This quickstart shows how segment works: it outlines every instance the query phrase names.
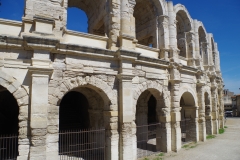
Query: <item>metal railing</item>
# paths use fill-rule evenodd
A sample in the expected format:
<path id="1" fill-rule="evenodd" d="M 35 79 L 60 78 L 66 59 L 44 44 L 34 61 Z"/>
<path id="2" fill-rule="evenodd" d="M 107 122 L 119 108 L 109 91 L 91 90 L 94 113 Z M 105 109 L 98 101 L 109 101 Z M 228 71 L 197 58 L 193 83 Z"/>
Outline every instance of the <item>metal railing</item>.
<path id="1" fill-rule="evenodd" d="M 161 151 L 157 149 L 157 139 L 160 138 L 161 138 L 159 133 L 161 128 L 161 124 L 159 123 L 156 124 L 153 124 L 137 126 L 136 128 L 137 130 L 136 134 L 137 138 L 137 158 L 140 158 L 152 155 L 153 154 L 155 154 Z"/>
<path id="2" fill-rule="evenodd" d="M 104 160 L 105 158 L 105 129 L 84 129 L 82 130 L 61 131 L 60 130 L 59 137 L 59 150 L 60 160 L 66 160 L 70 159 L 79 160 Z"/>
<path id="3" fill-rule="evenodd" d="M 18 152 L 18 135 L 16 134 L 11 134 L 9 135 L 0 135 L 0 160 L 17 160 Z"/>
<path id="4" fill-rule="evenodd" d="M 181 136 L 182 142 L 186 142 L 187 136 L 189 136 L 188 129 L 188 124 L 190 121 L 190 119 L 184 119 L 180 121 L 181 132 Z"/>

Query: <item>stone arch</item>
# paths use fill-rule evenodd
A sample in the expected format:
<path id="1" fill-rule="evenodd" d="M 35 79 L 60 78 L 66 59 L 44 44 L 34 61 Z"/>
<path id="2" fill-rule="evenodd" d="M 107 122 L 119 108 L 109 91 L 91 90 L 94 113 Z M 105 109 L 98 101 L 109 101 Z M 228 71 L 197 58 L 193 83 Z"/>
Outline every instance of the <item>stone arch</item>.
<path id="1" fill-rule="evenodd" d="M 137 101 L 142 93 L 146 90 L 149 90 L 151 94 L 155 96 L 155 98 L 161 98 L 158 100 L 162 100 L 162 103 L 164 103 L 164 108 L 169 109 L 170 109 L 170 93 L 166 87 L 165 87 L 161 84 L 156 81 L 153 81 L 149 80 L 137 85 L 135 90 L 133 92 L 133 109 L 134 113 L 136 113 L 136 109 Z"/>
<path id="2" fill-rule="evenodd" d="M 51 87 L 49 88 L 53 91 L 50 91 L 49 100 L 50 98 L 50 104 L 58 106 L 60 104 L 62 97 L 70 91 L 75 89 L 78 88 L 84 87 L 92 89 L 98 93 L 103 99 L 105 103 L 105 104 L 109 104 L 108 107 L 110 108 L 105 108 L 105 110 L 109 111 L 113 110 L 117 110 L 117 92 L 115 91 L 113 91 L 112 87 L 102 80 L 94 76 L 90 76 L 82 77 L 80 76 L 78 77 L 66 79 L 60 83 L 56 89 L 54 89 Z"/>
<path id="3" fill-rule="evenodd" d="M 181 114 L 181 132 L 183 136 L 182 139 L 183 142 L 190 141 L 198 141 L 199 136 L 198 135 L 198 123 L 196 120 L 196 118 L 198 118 L 197 112 L 198 108 L 196 105 L 197 104 L 195 92 L 190 88 L 184 88 L 184 87 L 181 89 L 180 87 L 180 91 L 182 90 L 182 92 L 178 95 L 182 95 L 180 96 L 180 100 Z"/>
<path id="4" fill-rule="evenodd" d="M 187 43 L 191 43 L 192 38 L 193 40 L 193 35 L 191 32 L 193 28 L 193 21 L 189 14 L 187 10 L 184 5 L 178 4 L 174 6 L 174 10 L 176 14 L 176 18 L 177 24 L 176 24 L 177 40 L 177 44 L 178 48 L 180 51 L 180 56 L 186 58 L 191 58 L 191 55 L 193 54 L 188 53 L 189 47 L 188 48 L 189 44 Z"/>
<path id="5" fill-rule="evenodd" d="M 16 78 L 13 77 L 0 70 L 0 86 L 1 86 L 7 89 L 13 96 L 16 100 L 19 108 L 19 114 L 18 118 L 19 122 L 18 121 L 19 126 L 18 137 L 18 146 L 19 144 L 18 150 L 20 150 L 23 152 L 19 153 L 19 156 L 26 156 L 28 155 L 30 142 L 28 137 L 29 127 L 28 120 L 29 122 L 29 116 L 28 118 L 29 110 L 29 95 L 27 91 Z"/>
<path id="6" fill-rule="evenodd" d="M 139 44 L 147 46 L 151 46 L 155 48 L 159 47 L 158 46 L 158 39 L 157 20 L 159 16 L 165 15 L 166 12 L 162 1 L 160 0 L 148 0 L 150 1 L 135 0 L 136 6 L 135 4 L 133 15 L 135 18 L 135 22 L 136 40 L 137 38 Z"/>
<path id="7" fill-rule="evenodd" d="M 184 31 L 187 32 L 191 31 L 193 27 L 193 21 L 188 11 L 184 5 L 178 4 L 174 6 L 174 10 L 176 14 L 176 17 L 179 16 L 181 17 L 181 19 L 185 24 L 186 25 Z"/>
<path id="8" fill-rule="evenodd" d="M 64 0 L 63 5 L 63 6 L 66 10 L 65 10 L 66 12 L 64 18 L 67 18 L 67 9 L 69 7 L 75 7 L 80 9 L 84 11 L 86 14 L 88 18 L 88 31 L 89 33 L 98 35 L 105 36 L 105 33 L 107 33 L 106 28 L 107 27 L 108 27 L 106 23 L 107 21 L 106 22 L 107 15 L 106 17 L 107 12 L 107 8 L 106 4 L 107 4 L 105 0 L 84 0 L 80 1 L 72 0 Z"/>
<path id="9" fill-rule="evenodd" d="M 195 106 L 197 106 L 198 102 L 197 96 L 195 90 L 192 88 L 186 85 L 182 85 L 184 86 L 181 86 L 179 90 L 180 90 L 179 96 L 180 94 L 179 99 L 179 103 L 181 99 L 181 97 L 185 92 L 189 92 L 192 96 L 194 100 Z"/>
<path id="10" fill-rule="evenodd" d="M 166 136 L 166 131 L 165 129 L 170 125 L 163 119 L 166 119 L 166 117 L 170 116 L 170 93 L 167 88 L 167 87 L 162 84 L 162 83 L 158 81 L 147 80 L 143 82 L 135 85 L 133 92 L 133 113 L 134 117 L 133 120 L 132 125 L 134 129 L 132 133 L 133 133 L 133 145 L 137 144 L 137 141 L 141 141 L 145 138 L 146 142 L 147 142 L 146 138 L 149 139 L 141 132 L 145 132 L 149 129 L 146 127 L 146 123 L 148 124 L 147 120 L 149 115 L 145 113 L 148 113 L 149 98 L 152 96 L 155 98 L 156 102 L 156 126 L 158 126 L 160 122 L 162 127 L 158 127 L 156 129 L 156 137 L 165 137 L 163 138 L 156 138 L 156 149 L 159 150 L 164 151 L 168 151 L 168 148 L 166 144 L 168 140 Z M 143 123 L 137 123 L 138 118 L 143 119 Z M 137 150 L 134 150 L 134 153 L 137 154 Z M 152 150 L 153 148 L 154 150 L 154 144 L 153 146 Z M 138 146 L 134 147 L 132 148 L 138 148 L 136 147 Z M 140 103 L 137 102 L 139 101 Z"/>
<path id="11" fill-rule="evenodd" d="M 205 86 L 204 88 L 203 86 L 202 95 L 203 99 L 204 97 L 204 101 L 203 101 L 205 105 L 208 105 L 209 105 L 210 109 L 209 107 L 210 111 L 212 110 L 211 104 L 212 104 L 211 96 L 211 92 L 209 87 Z M 208 103 L 209 104 L 206 104 L 205 97 L 206 99 L 205 95 L 206 96 L 207 93 Z M 203 106 L 204 108 L 205 110 L 205 106 Z"/>

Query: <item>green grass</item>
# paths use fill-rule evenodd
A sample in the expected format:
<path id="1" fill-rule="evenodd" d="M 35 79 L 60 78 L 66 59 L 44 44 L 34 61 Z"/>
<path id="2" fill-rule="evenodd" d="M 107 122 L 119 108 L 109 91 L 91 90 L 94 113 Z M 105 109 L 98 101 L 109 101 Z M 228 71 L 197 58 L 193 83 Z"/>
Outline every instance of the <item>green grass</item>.
<path id="1" fill-rule="evenodd" d="M 150 160 L 148 158 L 144 158 L 144 160 Z"/>
<path id="2" fill-rule="evenodd" d="M 216 137 L 215 135 L 208 135 L 207 134 L 206 139 L 212 139 Z"/>
<path id="3" fill-rule="evenodd" d="M 160 153 L 160 154 L 157 155 L 159 156 L 164 156 L 164 153 Z"/>
<path id="4" fill-rule="evenodd" d="M 163 158 L 157 157 L 152 160 L 163 160 Z"/>
<path id="5" fill-rule="evenodd" d="M 223 134 L 225 130 L 222 128 L 220 129 L 219 130 L 219 134 Z"/>
<path id="6" fill-rule="evenodd" d="M 182 148 L 188 148 L 189 146 L 190 145 L 186 145 L 182 146 Z"/>
<path id="7" fill-rule="evenodd" d="M 226 126 L 224 126 L 224 128 L 229 128 Z"/>

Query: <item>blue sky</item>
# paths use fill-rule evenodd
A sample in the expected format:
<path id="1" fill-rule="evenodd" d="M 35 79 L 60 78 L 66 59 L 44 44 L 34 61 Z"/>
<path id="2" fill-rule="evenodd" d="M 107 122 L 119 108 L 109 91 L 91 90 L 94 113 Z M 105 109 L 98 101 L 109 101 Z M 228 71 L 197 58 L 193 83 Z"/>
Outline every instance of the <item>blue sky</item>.
<path id="1" fill-rule="evenodd" d="M 225 88 L 231 91 L 235 92 L 235 94 L 240 94 L 240 49 L 238 49 L 240 46 L 240 0 L 172 0 L 174 4 L 180 3 L 186 6 L 192 18 L 203 22 L 206 29 L 208 33 L 213 33 L 215 41 L 218 43 L 218 47 L 220 52 L 221 64 L 221 68 L 225 84 Z M 17 20 L 21 21 L 21 17 L 23 16 L 24 0 L 0 0 L 2 4 L 0 7 L 0 18 L 10 19 Z M 87 32 L 87 18 L 84 12 L 78 9 L 72 8 L 68 10 L 68 24 L 67 28 L 73 30 Z"/>

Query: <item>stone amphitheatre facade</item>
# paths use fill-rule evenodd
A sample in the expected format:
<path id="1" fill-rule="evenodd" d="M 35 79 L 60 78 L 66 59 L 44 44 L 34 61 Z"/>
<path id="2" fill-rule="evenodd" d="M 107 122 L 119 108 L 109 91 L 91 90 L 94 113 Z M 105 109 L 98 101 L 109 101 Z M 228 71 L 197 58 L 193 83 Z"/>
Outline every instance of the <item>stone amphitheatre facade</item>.
<path id="1" fill-rule="evenodd" d="M 160 123 L 160 127 L 157 132 L 156 148 L 164 152 L 177 151 L 181 150 L 183 129 L 180 124 L 184 120 L 188 119 L 186 133 L 190 134 L 186 138 L 191 141 L 205 141 L 208 134 L 217 134 L 219 129 L 224 127 L 223 114 L 223 102 L 222 98 L 223 82 L 220 69 L 219 51 L 212 34 L 207 33 L 203 23 L 197 20 L 193 20 L 185 7 L 180 4 L 175 5 L 164 0 L 25 0 L 25 7 L 22 22 L 0 19 L 0 101 L 5 104 L 0 106 L 1 126 L 9 127 L 0 134 L 11 134 L 10 131 L 18 133 L 18 160 L 37 159 L 45 159 L 52 160 L 59 159 L 59 134 L 61 130 L 88 129 L 104 129 L 104 148 L 106 160 L 137 160 L 138 127 L 152 123 Z M 84 11 L 88 18 L 88 33 L 82 33 L 66 29 L 68 7 L 76 7 Z M 12 113 L 17 113 L 9 116 L 4 112 L 8 109 Z M 15 105 L 9 105 L 10 101 L 16 101 Z M 16 126 L 13 130 L 10 126 Z M 10 123 L 11 119 L 16 119 Z"/>

